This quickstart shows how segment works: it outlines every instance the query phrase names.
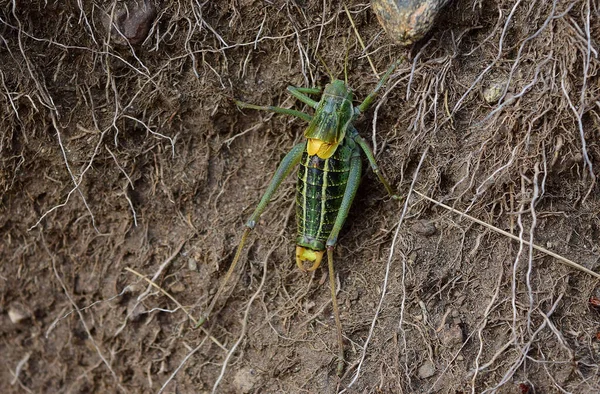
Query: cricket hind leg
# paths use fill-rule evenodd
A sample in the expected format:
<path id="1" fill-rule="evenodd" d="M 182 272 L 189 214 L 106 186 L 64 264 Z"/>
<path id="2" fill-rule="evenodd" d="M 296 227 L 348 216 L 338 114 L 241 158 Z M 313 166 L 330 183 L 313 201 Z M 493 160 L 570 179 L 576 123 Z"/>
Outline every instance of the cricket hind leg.
<path id="1" fill-rule="evenodd" d="M 217 292 L 213 298 L 204 316 L 199 320 L 198 327 L 205 323 L 225 288 L 240 259 L 242 251 L 248 236 L 258 221 L 261 215 L 266 208 L 272 197 L 283 181 L 300 161 L 306 145 L 304 141 L 293 147 L 284 158 L 277 169 L 259 203 L 246 223 L 246 228 L 243 233 L 234 258 Z"/>
<path id="2" fill-rule="evenodd" d="M 336 369 L 336 373 L 338 376 L 342 375 L 344 368 L 344 347 L 342 329 L 337 300 L 335 281 L 336 281 L 334 269 L 333 252 L 334 246 L 328 246 L 327 251 L 328 267 L 331 293 L 334 316 L 336 324 L 338 348 L 338 363 Z"/>
<path id="3" fill-rule="evenodd" d="M 203 317 L 198 321 L 197 327 L 202 326 L 207 320 L 224 290 L 228 282 L 238 263 L 244 246 L 247 238 L 252 228 L 246 227 L 243 233 L 235 255 L 233 260 L 217 292 L 213 298 L 208 308 Z"/>
<path id="4" fill-rule="evenodd" d="M 338 362 L 336 372 L 338 376 L 342 375 L 344 368 L 344 348 L 341 321 L 339 315 L 339 309 L 337 301 L 335 283 L 335 276 L 333 256 L 333 250 L 342 227 L 348 215 L 350 207 L 354 199 L 359 186 L 362 169 L 361 157 L 358 148 L 355 148 L 350 164 L 350 170 L 345 192 L 332 230 L 326 243 L 331 292 L 333 309 L 336 325 L 338 341 Z"/>

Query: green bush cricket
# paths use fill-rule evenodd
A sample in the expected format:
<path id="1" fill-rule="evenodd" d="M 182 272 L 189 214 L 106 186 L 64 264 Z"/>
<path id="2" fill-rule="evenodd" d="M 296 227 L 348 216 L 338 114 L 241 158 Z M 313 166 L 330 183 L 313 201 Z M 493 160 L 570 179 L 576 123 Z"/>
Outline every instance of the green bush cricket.
<path id="1" fill-rule="evenodd" d="M 327 255 L 332 302 L 336 325 L 339 351 L 336 374 L 341 375 L 344 367 L 344 350 L 342 330 L 336 296 L 333 257 L 333 250 L 358 188 L 362 170 L 361 154 L 365 155 L 372 169 L 391 197 L 399 199 L 381 173 L 371 149 L 355 128 L 354 123 L 360 114 L 366 111 L 401 59 L 388 69 L 371 93 L 357 107 L 353 106 L 353 93 L 346 82 L 335 79 L 323 88 L 310 88 L 288 87 L 289 93 L 315 110 L 314 116 L 291 109 L 268 106 L 261 106 L 235 101 L 239 108 L 255 109 L 296 116 L 310 123 L 304 133 L 307 140 L 295 145 L 281 162 L 259 203 L 247 222 L 235 255 L 222 283 L 199 325 L 205 322 L 223 291 L 240 258 L 246 239 L 283 180 L 299 165 L 296 199 L 296 214 L 298 231 L 296 253 L 296 262 L 301 271 L 313 271 L 318 268 L 326 250 Z M 321 101 L 315 101 L 306 95 L 321 94 Z M 304 269 L 304 263 L 311 264 L 310 268 Z"/>

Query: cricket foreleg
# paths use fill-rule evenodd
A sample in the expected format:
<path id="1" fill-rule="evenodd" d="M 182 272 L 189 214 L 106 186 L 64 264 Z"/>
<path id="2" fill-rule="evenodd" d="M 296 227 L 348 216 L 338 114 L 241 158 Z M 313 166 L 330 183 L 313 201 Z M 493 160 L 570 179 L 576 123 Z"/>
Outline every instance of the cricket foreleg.
<path id="1" fill-rule="evenodd" d="M 304 103 L 315 109 L 317 108 L 318 102 L 305 95 L 307 94 L 317 94 L 321 93 L 321 88 L 315 87 L 317 88 L 306 88 L 300 87 L 288 86 L 287 91 L 292 95 L 299 100 Z"/>

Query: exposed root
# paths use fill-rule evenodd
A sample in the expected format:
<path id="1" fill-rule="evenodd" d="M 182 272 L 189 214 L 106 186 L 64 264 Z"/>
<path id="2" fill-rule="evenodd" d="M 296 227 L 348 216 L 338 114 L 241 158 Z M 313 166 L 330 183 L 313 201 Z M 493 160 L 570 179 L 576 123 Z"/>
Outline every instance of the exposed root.
<path id="1" fill-rule="evenodd" d="M 425 199 L 434 203 L 454 213 L 456 213 L 469 219 L 470 220 L 488 228 L 506 237 L 519 241 L 519 244 L 530 246 L 535 249 L 544 253 L 575 269 L 585 273 L 594 277 L 600 280 L 600 274 L 590 270 L 573 261 L 568 259 L 549 250 L 538 245 L 532 244 L 522 238 L 522 236 L 517 236 L 493 226 L 483 221 L 468 215 L 453 208 L 437 201 L 415 190 L 414 193 Z"/>

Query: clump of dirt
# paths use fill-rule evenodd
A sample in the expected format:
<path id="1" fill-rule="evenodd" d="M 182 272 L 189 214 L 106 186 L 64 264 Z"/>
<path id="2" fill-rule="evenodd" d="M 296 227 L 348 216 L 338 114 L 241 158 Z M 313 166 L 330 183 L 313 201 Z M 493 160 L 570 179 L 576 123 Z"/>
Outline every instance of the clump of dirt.
<path id="1" fill-rule="evenodd" d="M 352 2 L 347 6 L 366 48 L 362 48 L 341 2 L 287 1 L 174 2 L 170 0 L 13 3 L 0 8 L 0 350 L 6 367 L 0 372 L 1 392 L 339 392 L 516 392 L 520 390 L 598 392 L 598 313 L 587 302 L 597 296 L 597 278 L 560 262 L 549 251 L 597 273 L 600 230 L 598 189 L 600 98 L 598 43 L 600 9 L 591 1 L 454 0 L 445 7 L 432 32 L 408 50 L 388 39 L 366 3 Z M 203 329 L 193 328 L 211 301 L 232 258 L 244 226 L 281 158 L 303 137 L 304 120 L 252 110 L 237 110 L 233 99 L 312 112 L 286 94 L 286 86 L 322 86 L 333 77 L 346 76 L 358 102 L 374 88 L 379 74 L 400 57 L 405 57 L 371 109 L 355 125 L 373 146 L 380 165 L 403 200 L 391 200 L 372 172 L 367 170 L 335 253 L 339 300 L 346 347 L 345 376 L 336 378 L 336 337 L 326 267 L 309 276 L 294 267 L 294 178 L 285 181 L 253 231 L 232 282 Z M 151 279 L 161 291 L 135 274 Z M 470 216 L 497 228 L 484 227 Z"/>

